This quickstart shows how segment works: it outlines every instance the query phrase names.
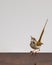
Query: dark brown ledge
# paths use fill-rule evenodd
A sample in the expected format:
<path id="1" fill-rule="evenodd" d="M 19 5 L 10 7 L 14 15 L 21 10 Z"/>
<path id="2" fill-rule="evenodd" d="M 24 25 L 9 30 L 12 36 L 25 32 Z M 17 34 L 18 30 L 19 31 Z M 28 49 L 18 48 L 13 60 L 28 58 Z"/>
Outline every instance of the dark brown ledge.
<path id="1" fill-rule="evenodd" d="M 0 53 L 0 65 L 52 65 L 52 53 L 39 53 L 35 54 L 27 53 Z"/>

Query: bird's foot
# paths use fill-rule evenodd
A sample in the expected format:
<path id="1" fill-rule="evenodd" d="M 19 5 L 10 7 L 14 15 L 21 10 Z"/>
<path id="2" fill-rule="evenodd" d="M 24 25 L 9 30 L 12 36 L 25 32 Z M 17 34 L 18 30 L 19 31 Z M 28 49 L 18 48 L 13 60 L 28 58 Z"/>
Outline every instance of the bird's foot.
<path id="1" fill-rule="evenodd" d="M 29 52 L 33 55 L 35 53 L 32 51 Z"/>
<path id="2" fill-rule="evenodd" d="M 30 52 L 32 55 L 40 52 L 37 50 L 32 51 Z M 39 48 L 39 50 L 40 50 L 40 49 Z"/>
<path id="3" fill-rule="evenodd" d="M 37 51 L 32 51 L 30 52 L 32 55 L 37 53 Z"/>

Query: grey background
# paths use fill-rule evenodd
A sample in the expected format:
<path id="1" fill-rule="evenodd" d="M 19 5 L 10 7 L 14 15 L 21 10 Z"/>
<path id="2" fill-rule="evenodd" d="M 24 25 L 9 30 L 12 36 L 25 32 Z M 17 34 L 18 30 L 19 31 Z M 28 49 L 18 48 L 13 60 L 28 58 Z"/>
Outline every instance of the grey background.
<path id="1" fill-rule="evenodd" d="M 45 23 L 47 18 L 48 18 L 48 23 L 45 30 L 42 40 L 42 42 L 45 44 L 41 47 L 41 51 L 39 52 L 52 52 L 52 0 L 0 0 L 0 52 L 28 52 L 32 50 L 30 46 L 29 47 L 30 41 L 30 36 L 33 36 L 38 40 L 39 37 L 42 29 Z"/>

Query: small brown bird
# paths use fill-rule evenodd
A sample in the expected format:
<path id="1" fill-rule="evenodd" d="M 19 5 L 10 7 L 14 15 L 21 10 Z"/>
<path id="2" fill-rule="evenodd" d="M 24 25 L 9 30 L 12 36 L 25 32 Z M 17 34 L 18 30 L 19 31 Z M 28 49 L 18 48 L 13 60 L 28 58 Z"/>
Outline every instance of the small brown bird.
<path id="1" fill-rule="evenodd" d="M 38 49 L 40 51 L 40 47 L 43 43 L 41 41 L 45 28 L 48 21 L 48 19 L 46 21 L 45 25 L 44 26 L 39 38 L 38 41 L 34 37 L 31 36 L 31 42 L 30 42 L 30 46 L 31 48 L 34 49 L 34 51 L 32 51 L 34 53 L 35 50 L 37 50 Z M 36 52 L 35 53 L 36 53 Z"/>

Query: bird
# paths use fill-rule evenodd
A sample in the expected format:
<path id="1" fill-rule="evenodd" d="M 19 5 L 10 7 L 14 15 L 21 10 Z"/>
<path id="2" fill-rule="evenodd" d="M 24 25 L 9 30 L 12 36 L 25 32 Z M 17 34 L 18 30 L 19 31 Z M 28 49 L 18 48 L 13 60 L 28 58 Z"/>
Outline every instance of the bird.
<path id="1" fill-rule="evenodd" d="M 39 39 L 37 41 L 36 38 L 31 36 L 30 47 L 35 50 L 30 52 L 37 53 L 36 49 L 37 51 L 37 48 L 40 52 L 40 47 L 44 44 L 41 42 L 42 38 L 46 25 L 48 21 L 48 19 L 47 19 L 45 24 L 40 35 Z"/>

